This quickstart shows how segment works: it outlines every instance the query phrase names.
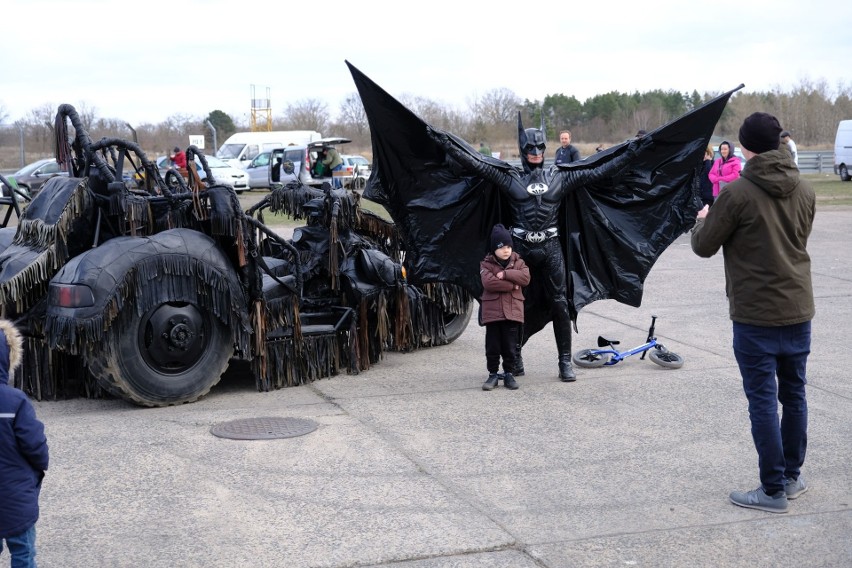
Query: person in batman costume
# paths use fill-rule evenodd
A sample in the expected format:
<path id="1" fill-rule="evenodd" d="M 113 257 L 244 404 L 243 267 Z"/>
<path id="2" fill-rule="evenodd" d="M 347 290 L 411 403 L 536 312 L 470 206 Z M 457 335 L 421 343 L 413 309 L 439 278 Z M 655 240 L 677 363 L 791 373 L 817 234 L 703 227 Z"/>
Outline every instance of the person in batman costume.
<path id="1" fill-rule="evenodd" d="M 545 129 L 524 129 L 519 117 L 519 146 L 523 171 L 503 161 L 483 155 L 458 137 L 428 125 L 347 61 L 370 124 L 374 166 L 363 196 L 384 206 L 401 230 L 408 278 L 412 283 L 449 282 L 462 286 L 477 298 L 481 296 L 478 262 L 488 246 L 484 237 L 497 222 L 511 228 L 515 247 L 531 268 L 531 281 L 526 291 L 523 343 L 552 320 L 557 344 L 560 379 L 567 382 L 576 379 L 571 363 L 571 326 L 581 308 L 596 300 L 610 298 L 637 308 L 641 304 L 642 284 L 654 262 L 670 243 L 694 225 L 696 212 L 701 208 L 697 185 L 705 148 L 728 99 L 742 85 L 640 138 L 626 141 L 578 162 L 544 168 Z"/>
<path id="2" fill-rule="evenodd" d="M 539 129 L 524 129 L 519 112 L 518 120 L 519 146 L 523 172 L 513 169 L 508 171 L 470 159 L 462 147 L 452 144 L 448 135 L 429 128 L 428 133 L 446 152 L 450 160 L 491 181 L 507 198 L 514 247 L 530 267 L 532 280 L 537 282 L 552 305 L 552 321 L 558 356 L 559 378 L 564 382 L 572 382 L 577 379 L 571 362 L 571 325 L 574 318 L 567 295 L 568 291 L 564 254 L 559 239 L 560 210 L 567 195 L 579 188 L 605 177 L 614 175 L 628 164 L 636 154 L 640 144 L 651 142 L 647 139 L 630 141 L 625 153 L 592 169 L 561 169 L 556 166 L 543 168 L 546 145 L 544 125 Z M 520 349 L 516 358 L 515 375 L 525 374 Z"/>

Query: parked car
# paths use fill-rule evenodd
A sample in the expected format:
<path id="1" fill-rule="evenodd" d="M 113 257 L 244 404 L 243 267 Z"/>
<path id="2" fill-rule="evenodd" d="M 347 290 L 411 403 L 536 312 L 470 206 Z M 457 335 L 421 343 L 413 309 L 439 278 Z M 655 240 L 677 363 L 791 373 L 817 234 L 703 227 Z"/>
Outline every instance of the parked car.
<path id="1" fill-rule="evenodd" d="M 270 171 L 271 151 L 265 151 L 253 158 L 250 163 L 246 166 L 245 171 L 249 178 L 249 189 L 262 188 L 271 188 Z"/>
<path id="2" fill-rule="evenodd" d="M 323 183 L 332 181 L 332 176 L 314 177 L 313 173 L 320 150 L 324 147 L 334 147 L 351 142 L 349 139 L 337 137 L 314 140 L 311 144 L 296 146 L 289 146 L 273 149 L 270 160 L 269 169 L 271 176 L 271 170 L 277 158 L 281 157 L 284 162 L 291 161 L 294 165 L 294 174 L 288 175 L 282 173 L 280 181 L 284 183 L 295 179 L 297 174 L 304 185 L 315 187 L 321 187 Z"/>
<path id="3" fill-rule="evenodd" d="M 27 201 L 27 198 L 31 198 L 31 194 L 24 188 L 18 185 L 16 179 L 11 175 L 6 177 L 12 187 L 16 189 L 15 194 L 16 200 L 20 203 Z M 9 197 L 10 193 L 5 183 L 4 184 L 2 178 L 0 178 L 0 196 L 5 197 Z"/>
<path id="4" fill-rule="evenodd" d="M 212 156 L 206 155 L 205 157 L 213 175 L 215 182 L 219 184 L 232 186 L 238 194 L 249 189 L 249 176 L 245 171 L 231 166 L 223 160 Z M 173 166 L 169 156 L 161 156 L 157 158 L 156 163 L 161 172 L 164 172 Z M 202 167 L 200 160 L 196 156 L 195 161 L 201 179 L 205 179 L 206 175 Z"/>
<path id="5" fill-rule="evenodd" d="M 344 165 L 344 169 L 351 178 L 344 180 L 344 187 L 361 190 L 366 187 L 366 183 L 371 173 L 371 163 L 365 157 L 358 155 L 342 155 Z"/>
<path id="6" fill-rule="evenodd" d="M 35 196 L 47 180 L 53 177 L 60 176 L 68 176 L 67 172 L 61 170 L 59 165 L 54 158 L 45 158 L 34 162 L 27 165 L 11 175 L 16 181 L 20 189 L 31 196 Z M 4 186 L 2 190 L 4 197 L 6 194 L 6 188 Z"/>

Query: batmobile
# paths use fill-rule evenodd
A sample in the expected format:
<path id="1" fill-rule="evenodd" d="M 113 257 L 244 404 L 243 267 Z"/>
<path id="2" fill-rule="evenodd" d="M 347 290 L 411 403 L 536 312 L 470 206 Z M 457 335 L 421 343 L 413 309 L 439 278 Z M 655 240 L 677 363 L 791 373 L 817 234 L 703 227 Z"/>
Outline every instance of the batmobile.
<path id="1" fill-rule="evenodd" d="M 243 211 L 232 187 L 206 184 L 195 169 L 193 155 L 208 169 L 207 162 L 194 146 L 188 147 L 189 182 L 169 171 L 165 178 L 135 143 L 119 139 L 91 140 L 72 105 L 60 105 L 56 116 L 57 160 L 70 175 L 51 179 L 20 215 L 18 226 L 0 229 L 0 315 L 15 322 L 25 336 L 25 360 L 13 383 L 37 399 L 114 395 L 143 406 L 162 406 L 196 401 L 217 383 L 232 359 L 248 361 L 259 391 L 297 385 L 343 372 L 356 373 L 376 363 L 388 349 L 403 351 L 452 342 L 462 333 L 470 319 L 472 300 L 461 288 L 443 282 L 414 287 L 405 281 L 401 244 L 393 224 L 361 207 L 359 195 L 344 190 L 312 189 L 297 182 L 276 188 L 251 210 Z M 290 239 L 281 238 L 262 221 L 265 210 L 306 220 Z"/>

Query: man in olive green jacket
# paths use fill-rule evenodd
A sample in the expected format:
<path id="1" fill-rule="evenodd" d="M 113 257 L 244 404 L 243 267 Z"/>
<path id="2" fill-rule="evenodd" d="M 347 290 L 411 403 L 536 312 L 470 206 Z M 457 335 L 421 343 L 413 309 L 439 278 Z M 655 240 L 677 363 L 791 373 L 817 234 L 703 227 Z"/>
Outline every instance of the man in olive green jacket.
<path id="1" fill-rule="evenodd" d="M 333 177 L 333 172 L 341 170 L 343 167 L 343 161 L 337 150 L 333 147 L 325 147 L 322 151 L 322 164 L 326 167 L 326 171 L 332 172 Z M 333 187 L 338 188 L 342 187 L 342 184 L 339 178 L 333 178 Z"/>
<path id="2" fill-rule="evenodd" d="M 806 248 L 815 213 L 815 196 L 810 184 L 802 180 L 789 152 L 779 148 L 781 128 L 775 117 L 765 113 L 754 113 L 745 119 L 738 136 L 748 164 L 741 176 L 723 189 L 711 209 L 700 210 L 691 238 L 692 248 L 699 256 L 710 257 L 723 248 L 727 293 L 733 325 L 733 347 L 748 401 L 752 435 L 758 453 L 761 486 L 750 492 L 731 492 L 730 499 L 735 505 L 778 513 L 786 513 L 789 499 L 795 499 L 808 489 L 800 474 L 807 446 L 806 362 L 810 351 L 811 321 L 815 313 L 809 256 Z M 784 408 L 779 428 L 777 408 L 779 400 Z"/>

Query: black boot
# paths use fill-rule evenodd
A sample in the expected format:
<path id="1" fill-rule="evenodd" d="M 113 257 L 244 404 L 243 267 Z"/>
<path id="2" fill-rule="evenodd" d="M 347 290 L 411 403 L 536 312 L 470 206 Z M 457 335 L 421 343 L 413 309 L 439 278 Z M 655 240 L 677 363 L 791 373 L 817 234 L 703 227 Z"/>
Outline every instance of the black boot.
<path id="1" fill-rule="evenodd" d="M 576 376 L 572 365 L 570 353 L 567 355 L 560 355 L 559 360 L 559 377 L 562 382 L 571 382 L 576 381 Z"/>
<path id="2" fill-rule="evenodd" d="M 519 351 L 515 361 L 513 372 L 514 376 L 523 376 L 525 375 L 523 359 Z"/>
<path id="3" fill-rule="evenodd" d="M 486 391 L 490 391 L 494 389 L 497 385 L 499 380 L 499 375 L 496 373 L 490 373 L 487 379 L 481 388 Z"/>
<path id="4" fill-rule="evenodd" d="M 503 379 L 504 385 L 507 389 L 514 390 L 518 389 L 519 386 L 512 373 L 506 371 L 503 375 Z"/>
<path id="5" fill-rule="evenodd" d="M 559 377 L 562 382 L 572 382 L 576 380 L 576 376 L 573 369 L 571 357 L 571 339 L 570 319 L 562 318 L 559 322 L 553 321 L 554 329 L 558 352 L 559 364 Z"/>

